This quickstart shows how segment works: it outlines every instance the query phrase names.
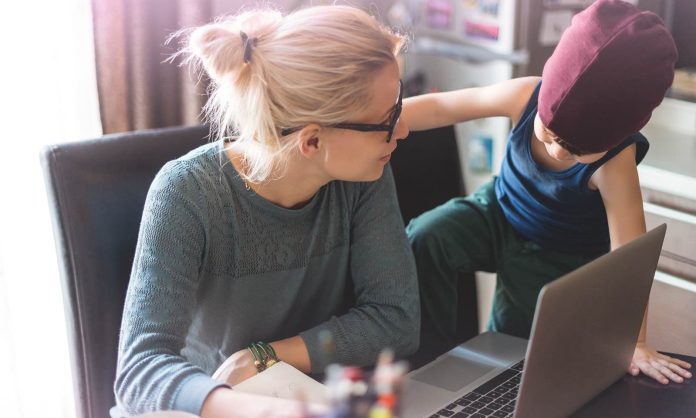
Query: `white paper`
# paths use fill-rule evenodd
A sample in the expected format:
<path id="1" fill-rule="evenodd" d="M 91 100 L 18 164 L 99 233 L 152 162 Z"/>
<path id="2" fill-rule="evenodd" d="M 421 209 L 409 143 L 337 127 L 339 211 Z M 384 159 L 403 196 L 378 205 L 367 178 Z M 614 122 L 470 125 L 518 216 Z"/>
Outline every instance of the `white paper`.
<path id="1" fill-rule="evenodd" d="M 552 11 L 545 11 L 542 15 L 539 36 L 539 44 L 543 46 L 552 46 L 557 44 L 560 40 L 563 33 L 570 25 L 572 20 L 573 14 L 572 10 L 556 10 Z"/>
<path id="2" fill-rule="evenodd" d="M 262 395 L 279 398 L 297 400 L 302 399 L 308 402 L 313 403 L 328 405 L 328 397 L 326 391 L 326 386 L 318 382 L 287 363 L 280 362 L 256 375 L 234 386 L 232 389 L 247 393 Z"/>

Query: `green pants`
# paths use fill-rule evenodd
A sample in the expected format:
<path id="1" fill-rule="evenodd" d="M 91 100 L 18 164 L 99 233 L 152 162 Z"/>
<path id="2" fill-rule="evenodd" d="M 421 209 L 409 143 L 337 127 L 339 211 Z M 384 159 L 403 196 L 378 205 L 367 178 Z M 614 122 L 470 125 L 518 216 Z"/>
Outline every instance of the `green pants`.
<path id="1" fill-rule="evenodd" d="M 586 263 L 598 256 L 565 253 L 542 249 L 539 245 L 526 240 L 513 230 L 499 207 L 493 180 L 466 198 L 456 198 L 413 219 L 406 229 L 415 257 L 417 266 L 421 299 L 423 334 L 426 339 L 439 338 L 446 344 L 452 345 L 460 342 L 453 340 L 457 329 L 456 316 L 458 299 L 457 282 L 460 273 L 480 271 L 497 273 L 497 282 L 488 329 L 521 337 L 528 338 L 539 292 L 545 284 Z"/>

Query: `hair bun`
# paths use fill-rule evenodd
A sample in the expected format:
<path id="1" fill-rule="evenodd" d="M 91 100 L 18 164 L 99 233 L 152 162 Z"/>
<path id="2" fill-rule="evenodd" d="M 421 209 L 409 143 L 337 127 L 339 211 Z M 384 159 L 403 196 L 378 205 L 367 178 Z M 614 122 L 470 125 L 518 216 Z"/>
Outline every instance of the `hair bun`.
<path id="1" fill-rule="evenodd" d="M 199 27 L 192 32 L 189 39 L 189 47 L 192 54 L 198 58 L 211 78 L 218 80 L 231 72 L 240 70 L 245 62 L 249 62 L 249 44 L 246 40 L 252 40 L 252 47 L 256 46 L 256 41 L 262 38 L 272 38 L 273 32 L 277 29 L 283 17 L 279 12 L 270 10 L 251 10 L 243 13 L 235 17 Z M 255 47 L 252 55 L 257 53 Z"/>
<path id="2" fill-rule="evenodd" d="M 239 34 L 235 34 L 220 24 L 216 23 L 200 27 L 192 32 L 189 41 L 189 46 L 191 51 L 200 61 L 211 78 L 217 79 L 234 70 L 236 66 L 240 65 L 242 60 L 241 51 L 242 44 Z"/>

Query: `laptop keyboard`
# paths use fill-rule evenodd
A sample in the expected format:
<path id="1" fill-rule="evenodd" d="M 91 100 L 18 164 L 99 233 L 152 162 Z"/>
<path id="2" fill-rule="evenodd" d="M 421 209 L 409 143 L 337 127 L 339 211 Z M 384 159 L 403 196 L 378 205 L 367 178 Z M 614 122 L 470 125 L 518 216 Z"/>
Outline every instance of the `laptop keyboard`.
<path id="1" fill-rule="evenodd" d="M 522 370 L 525 361 L 523 360 L 491 379 L 434 414 L 429 418 L 481 418 L 488 417 L 503 418 L 512 417 L 518 393 Z"/>

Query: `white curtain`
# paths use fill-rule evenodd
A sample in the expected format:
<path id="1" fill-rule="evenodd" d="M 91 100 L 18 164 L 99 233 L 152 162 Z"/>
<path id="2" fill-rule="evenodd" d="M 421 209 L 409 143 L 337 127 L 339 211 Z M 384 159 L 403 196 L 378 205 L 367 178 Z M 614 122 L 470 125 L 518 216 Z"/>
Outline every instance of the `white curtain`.
<path id="1" fill-rule="evenodd" d="M 0 2 L 0 148 L 0 417 L 74 417 L 74 407 L 61 292 L 43 179 L 38 157 L 40 149 L 47 144 L 94 137 L 101 134 L 98 109 L 89 0 L 12 0 Z"/>

